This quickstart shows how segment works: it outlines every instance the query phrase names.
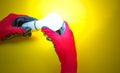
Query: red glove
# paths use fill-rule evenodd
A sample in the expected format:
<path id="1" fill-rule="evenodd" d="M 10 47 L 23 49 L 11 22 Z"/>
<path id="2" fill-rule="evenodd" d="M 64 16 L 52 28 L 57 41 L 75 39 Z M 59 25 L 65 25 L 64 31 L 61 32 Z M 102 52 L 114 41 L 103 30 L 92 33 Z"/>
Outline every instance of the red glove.
<path id="1" fill-rule="evenodd" d="M 76 49 L 75 45 L 74 38 L 73 34 L 69 27 L 67 23 L 65 22 L 66 27 L 65 32 L 61 35 L 60 35 L 53 31 L 48 28 L 43 27 L 42 30 L 44 32 L 51 38 L 55 46 L 57 54 L 61 63 L 61 73 L 77 73 L 77 60 Z"/>
<path id="2" fill-rule="evenodd" d="M 0 40 L 1 40 L 5 39 L 3 38 L 11 34 L 22 34 L 26 32 L 26 30 L 24 30 L 24 29 L 12 26 L 13 21 L 17 18 L 21 16 L 26 16 L 24 15 L 18 15 L 14 14 L 10 14 L 2 20 L 0 22 Z"/>

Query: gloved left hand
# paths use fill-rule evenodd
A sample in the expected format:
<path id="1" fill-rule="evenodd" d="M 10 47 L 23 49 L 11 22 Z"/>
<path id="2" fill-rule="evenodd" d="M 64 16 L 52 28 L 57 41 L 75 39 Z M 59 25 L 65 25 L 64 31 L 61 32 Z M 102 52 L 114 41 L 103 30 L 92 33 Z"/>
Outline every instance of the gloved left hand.
<path id="1" fill-rule="evenodd" d="M 42 31 L 48 36 L 50 37 L 54 44 L 56 51 L 56 52 L 61 63 L 61 73 L 77 73 L 77 54 L 75 45 L 74 36 L 72 31 L 69 27 L 67 22 L 65 20 L 64 22 L 66 27 L 64 33 L 63 33 L 60 35 L 54 31 L 48 28 L 44 27 L 42 27 Z"/>
<path id="2" fill-rule="evenodd" d="M 16 35 L 16 34 L 20 35 L 24 35 L 27 31 L 28 30 L 22 29 L 24 28 L 12 26 L 13 21 L 17 18 L 21 16 L 26 16 L 24 15 L 10 14 L 2 20 L 0 22 L 0 41 L 3 40 L 5 40 L 5 37 L 9 37 L 6 39 L 12 38 L 11 34 L 12 35 Z"/>

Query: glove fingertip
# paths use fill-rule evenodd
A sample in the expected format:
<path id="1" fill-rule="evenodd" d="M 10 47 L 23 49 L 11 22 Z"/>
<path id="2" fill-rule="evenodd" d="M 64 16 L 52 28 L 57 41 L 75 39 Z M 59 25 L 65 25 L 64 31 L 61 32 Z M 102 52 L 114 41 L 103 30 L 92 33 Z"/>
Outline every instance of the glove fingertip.
<path id="1" fill-rule="evenodd" d="M 47 27 L 48 28 L 44 27 L 42 28 L 42 32 L 44 32 L 48 35 L 57 35 L 55 31 L 52 30 Z"/>
<path id="2" fill-rule="evenodd" d="M 31 31 L 31 28 L 27 27 L 22 27 L 23 31 L 24 29 L 26 33 L 27 32 Z"/>
<path id="3" fill-rule="evenodd" d="M 49 28 L 44 26 L 43 28 L 42 26 L 42 31 L 44 32 L 51 29 L 49 29 Z"/>
<path id="4" fill-rule="evenodd" d="M 58 39 L 56 38 L 60 36 L 56 33 L 56 32 L 52 30 L 47 27 L 42 27 L 42 32 L 44 32 L 47 36 L 51 38 L 52 41 L 57 42 L 54 40 Z"/>
<path id="5" fill-rule="evenodd" d="M 14 28 L 14 32 L 12 33 L 17 33 L 22 34 L 26 32 L 27 31 L 21 28 Z"/>
<path id="6" fill-rule="evenodd" d="M 66 28 L 68 29 L 69 27 L 68 23 L 65 21 L 64 20 Z"/>

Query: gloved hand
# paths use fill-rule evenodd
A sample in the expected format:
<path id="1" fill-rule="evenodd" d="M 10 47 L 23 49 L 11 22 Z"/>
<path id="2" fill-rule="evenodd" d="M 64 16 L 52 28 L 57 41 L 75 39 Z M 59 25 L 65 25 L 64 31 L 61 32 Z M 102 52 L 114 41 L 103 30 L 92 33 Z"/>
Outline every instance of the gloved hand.
<path id="1" fill-rule="evenodd" d="M 21 16 L 26 16 L 24 15 L 10 14 L 2 20 L 0 22 L 0 40 L 5 40 L 5 37 L 9 37 L 6 39 L 12 38 L 11 34 L 12 35 L 16 35 L 17 34 L 22 35 L 27 32 L 26 30 L 20 27 L 18 27 L 12 26 L 13 21 L 17 18 Z"/>
<path id="2" fill-rule="evenodd" d="M 60 35 L 48 28 L 44 27 L 43 26 L 42 30 L 46 35 L 47 33 L 47 36 L 51 38 L 55 46 L 57 55 L 58 55 L 59 59 L 61 63 L 61 73 L 77 73 L 77 60 L 76 49 L 75 45 L 74 38 L 73 34 L 68 25 L 66 21 L 65 23 L 65 27 L 66 26 L 65 32 L 61 35 Z"/>

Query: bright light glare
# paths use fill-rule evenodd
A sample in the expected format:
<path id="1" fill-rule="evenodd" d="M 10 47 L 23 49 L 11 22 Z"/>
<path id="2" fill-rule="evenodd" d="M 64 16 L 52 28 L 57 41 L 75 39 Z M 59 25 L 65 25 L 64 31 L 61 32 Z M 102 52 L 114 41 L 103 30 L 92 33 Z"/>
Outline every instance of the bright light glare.
<path id="1" fill-rule="evenodd" d="M 51 13 L 49 14 L 45 17 L 42 19 L 35 21 L 28 22 L 23 24 L 22 27 L 29 27 L 33 30 L 36 30 L 36 28 L 39 29 L 43 27 L 44 26 L 49 28 L 53 30 L 53 31 L 57 31 L 58 30 L 62 27 L 63 21 L 62 17 L 58 14 L 56 13 Z"/>
<path id="2" fill-rule="evenodd" d="M 63 21 L 62 17 L 58 14 L 56 13 L 51 13 L 49 14 L 44 18 L 40 21 L 43 23 L 43 26 L 46 26 L 51 29 L 55 31 L 60 29 L 62 27 Z"/>

